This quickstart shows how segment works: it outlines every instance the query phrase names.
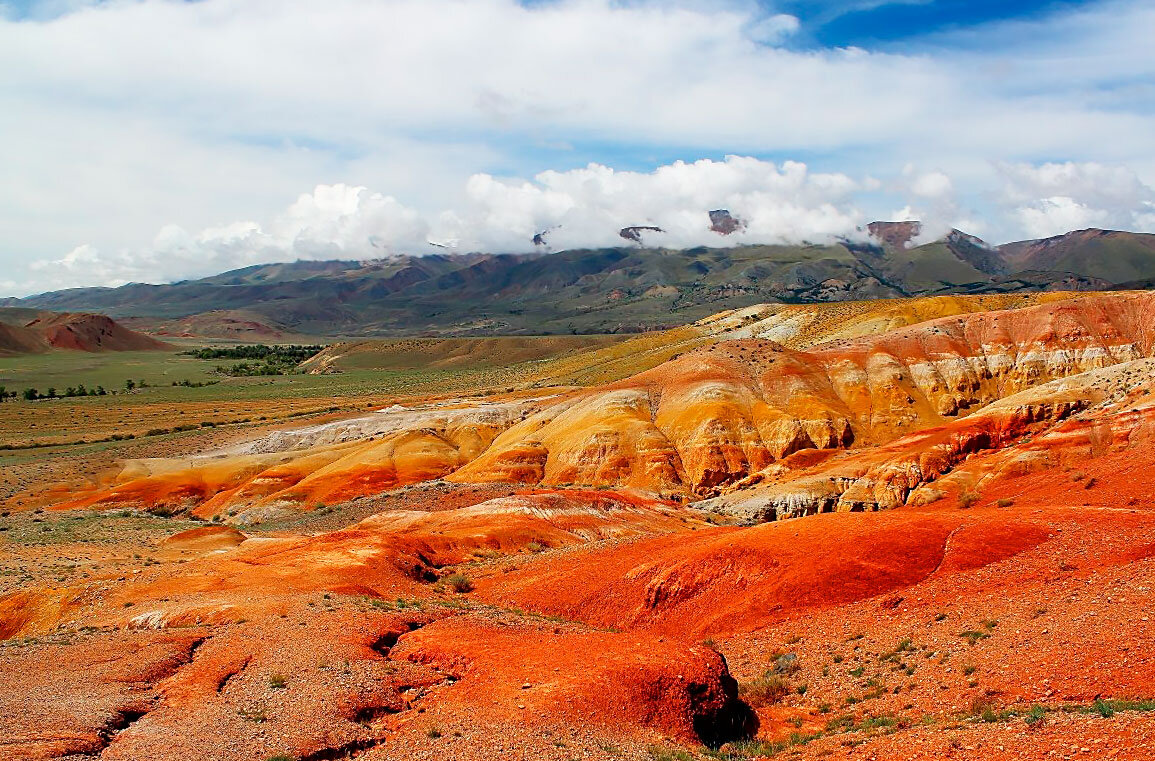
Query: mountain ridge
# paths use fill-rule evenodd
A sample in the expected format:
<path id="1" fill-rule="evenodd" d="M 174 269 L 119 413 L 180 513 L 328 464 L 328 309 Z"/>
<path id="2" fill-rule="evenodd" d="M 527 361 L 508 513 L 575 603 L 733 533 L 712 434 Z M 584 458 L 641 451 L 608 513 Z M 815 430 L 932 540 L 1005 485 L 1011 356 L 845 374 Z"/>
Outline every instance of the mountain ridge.
<path id="1" fill-rule="evenodd" d="M 673 327 L 722 311 L 762 303 L 805 303 L 932 295 L 1031 292 L 1049 290 L 1108 290 L 1155 277 L 1155 235 L 1096 229 L 1075 231 L 1050 238 L 993 246 L 957 229 L 934 241 L 919 244 L 920 222 L 872 222 L 869 242 L 672 249 L 629 246 L 520 254 L 403 255 L 370 261 L 304 261 L 251 266 L 200 279 L 164 285 L 130 284 L 115 288 L 85 288 L 48 292 L 16 301 L 17 305 L 59 311 L 96 310 L 117 318 L 132 318 L 139 330 L 163 332 L 165 323 L 208 313 L 240 312 L 272 333 L 354 336 L 448 336 L 635 332 Z"/>

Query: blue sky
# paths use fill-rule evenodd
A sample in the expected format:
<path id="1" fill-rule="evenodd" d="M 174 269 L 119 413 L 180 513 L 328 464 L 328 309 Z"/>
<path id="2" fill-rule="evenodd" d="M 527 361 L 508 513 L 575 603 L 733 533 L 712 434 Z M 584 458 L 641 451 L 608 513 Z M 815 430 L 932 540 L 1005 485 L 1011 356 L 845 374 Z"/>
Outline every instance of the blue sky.
<path id="1" fill-rule="evenodd" d="M 1155 12 L 1149 0 L 1083 2 L 754 2 L 560 0 L 522 4 L 512 0 L 124 0 L 113 2 L 0 0 L 0 287 L 0 296 L 74 285 L 161 282 L 265 261 L 430 251 L 429 240 L 465 250 L 522 250 L 537 229 L 556 228 L 556 246 L 613 244 L 618 226 L 654 222 L 669 229 L 666 245 L 725 245 L 852 236 L 874 218 L 919 217 L 937 234 L 954 225 L 998 242 L 1093 226 L 1155 230 L 1155 55 L 1148 39 Z M 716 241 L 703 223 L 705 209 L 731 206 L 751 222 L 743 237 Z"/>
<path id="2" fill-rule="evenodd" d="M 805 32 L 804 39 L 815 46 L 901 47 L 906 42 L 961 29 L 980 27 L 995 22 L 1017 19 L 1029 19 L 1082 5 L 1093 5 L 1088 2 L 1074 2 L 1060 3 L 1053 0 L 1023 0 L 1015 3 L 1002 0 L 934 0 L 906 2 L 865 1 L 861 2 L 784 2 L 774 7 L 798 17 Z"/>

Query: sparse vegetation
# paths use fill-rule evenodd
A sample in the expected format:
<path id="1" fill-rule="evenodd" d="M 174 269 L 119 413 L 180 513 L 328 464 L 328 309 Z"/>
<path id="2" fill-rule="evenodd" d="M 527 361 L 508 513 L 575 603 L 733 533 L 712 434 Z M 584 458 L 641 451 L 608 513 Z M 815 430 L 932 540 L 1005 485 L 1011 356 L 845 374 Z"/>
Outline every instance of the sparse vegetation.
<path id="1" fill-rule="evenodd" d="M 288 682 L 286 677 L 281 674 L 273 674 L 269 676 L 268 681 L 269 687 L 273 689 L 283 689 L 287 687 Z"/>
<path id="2" fill-rule="evenodd" d="M 739 684 L 739 696 L 754 708 L 770 705 L 779 701 L 790 692 L 790 686 L 787 680 L 772 670 L 767 670 L 763 675 L 749 682 Z"/>
<path id="3" fill-rule="evenodd" d="M 961 493 L 958 497 L 958 509 L 968 509 L 972 507 L 980 500 L 980 496 L 976 492 L 970 491 Z"/>
<path id="4" fill-rule="evenodd" d="M 983 639 L 989 638 L 990 634 L 986 631 L 966 630 L 959 633 L 959 636 L 967 640 L 969 644 L 973 646 Z"/>
<path id="5" fill-rule="evenodd" d="M 474 586 L 472 580 L 466 575 L 459 572 L 450 575 L 445 578 L 445 582 L 454 592 L 461 593 L 467 593 L 473 590 Z"/>

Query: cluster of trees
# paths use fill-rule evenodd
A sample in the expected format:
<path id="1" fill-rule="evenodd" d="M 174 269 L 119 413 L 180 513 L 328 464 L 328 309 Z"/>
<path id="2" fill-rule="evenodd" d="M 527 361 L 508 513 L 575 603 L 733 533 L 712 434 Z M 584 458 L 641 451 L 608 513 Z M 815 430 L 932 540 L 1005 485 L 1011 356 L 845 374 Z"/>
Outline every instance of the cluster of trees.
<path id="1" fill-rule="evenodd" d="M 26 388 L 21 391 L 10 391 L 4 386 L 0 386 L 0 403 L 10 400 L 22 399 L 28 401 L 47 399 L 99 396 L 104 396 L 118 393 L 114 390 L 107 390 L 101 385 L 91 388 L 87 387 L 83 384 L 74 387 L 70 386 L 61 392 L 54 387 L 49 387 L 43 392 L 36 388 Z M 172 381 L 172 386 L 179 386 L 193 388 L 199 388 L 218 384 L 220 380 L 194 381 L 186 379 L 179 381 Z M 132 391 L 152 387 L 143 379 L 137 380 L 129 379 L 123 383 L 125 391 Z"/>
<path id="2" fill-rule="evenodd" d="M 217 365 L 214 372 L 228 376 L 268 376 L 289 374 L 295 371 L 297 365 L 313 356 L 323 349 L 323 345 L 274 345 L 255 344 L 218 348 L 205 348 L 186 353 L 199 359 L 235 359 L 246 360 L 230 365 Z"/>
<path id="3" fill-rule="evenodd" d="M 313 356 L 326 347 L 322 345 L 275 345 L 253 344 L 219 348 L 205 348 L 185 353 L 200 359 L 210 360 L 215 359 L 270 360 L 298 364 Z"/>
<path id="4" fill-rule="evenodd" d="M 219 383 L 219 380 L 198 381 L 191 381 L 186 379 L 181 381 L 172 381 L 172 386 L 178 386 L 192 388 L 199 388 L 214 385 Z"/>
<path id="5" fill-rule="evenodd" d="M 55 387 L 48 387 L 44 394 L 35 388 L 26 388 L 19 395 L 15 392 L 8 393 L 4 388 L 0 386 L 0 402 L 5 398 L 14 398 L 19 396 L 28 401 L 40 399 L 65 398 L 93 396 L 104 396 L 109 393 L 102 385 L 94 388 L 86 388 L 83 383 L 76 387 L 68 387 L 62 392 L 58 392 Z"/>

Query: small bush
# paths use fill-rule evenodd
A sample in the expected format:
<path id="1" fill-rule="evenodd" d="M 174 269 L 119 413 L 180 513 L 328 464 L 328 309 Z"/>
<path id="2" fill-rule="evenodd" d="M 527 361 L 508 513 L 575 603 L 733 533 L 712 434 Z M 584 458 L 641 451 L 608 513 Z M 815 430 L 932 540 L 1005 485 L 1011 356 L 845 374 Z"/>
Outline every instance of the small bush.
<path id="1" fill-rule="evenodd" d="M 1030 727 L 1036 727 L 1042 724 L 1045 720 L 1046 710 L 1041 706 L 1033 706 L 1024 717 L 1024 722 Z"/>
<path id="2" fill-rule="evenodd" d="M 998 720 L 998 714 L 994 711 L 994 707 L 989 698 L 979 696 L 974 698 L 971 704 L 971 715 L 981 718 L 985 722 L 992 723 Z"/>
<path id="3" fill-rule="evenodd" d="M 786 653 L 777 656 L 774 660 L 774 672 L 780 674 L 792 674 L 797 672 L 800 668 L 798 661 L 797 655 L 793 653 Z"/>
<path id="4" fill-rule="evenodd" d="M 1093 704 L 1094 711 L 1104 718 L 1110 718 L 1114 716 L 1116 711 L 1113 705 L 1101 699 L 1097 699 Z"/>
<path id="5" fill-rule="evenodd" d="M 964 492 L 958 496 L 958 509 L 968 509 L 974 506 L 978 502 L 980 498 L 978 494 L 974 492 Z"/>
<path id="6" fill-rule="evenodd" d="M 968 640 L 968 644 L 973 646 L 980 640 L 988 638 L 990 635 L 986 632 L 971 630 L 967 630 L 959 633 L 959 636 Z"/>
<path id="7" fill-rule="evenodd" d="M 271 674 L 268 681 L 270 687 L 274 689 L 284 689 L 287 685 L 287 681 L 286 677 L 280 674 Z"/>
<path id="8" fill-rule="evenodd" d="M 998 507 L 1004 508 L 1012 506 L 1014 504 L 1014 500 L 1009 498 L 1002 498 L 997 501 Z"/>
<path id="9" fill-rule="evenodd" d="M 445 578 L 445 581 L 454 592 L 461 593 L 466 593 L 472 591 L 474 586 L 469 577 L 461 573 L 455 573 Z"/>
<path id="10" fill-rule="evenodd" d="M 739 684 L 739 695 L 751 706 L 757 708 L 775 703 L 782 699 L 790 690 L 788 682 L 780 675 L 768 670 L 760 677 L 750 682 Z"/>

